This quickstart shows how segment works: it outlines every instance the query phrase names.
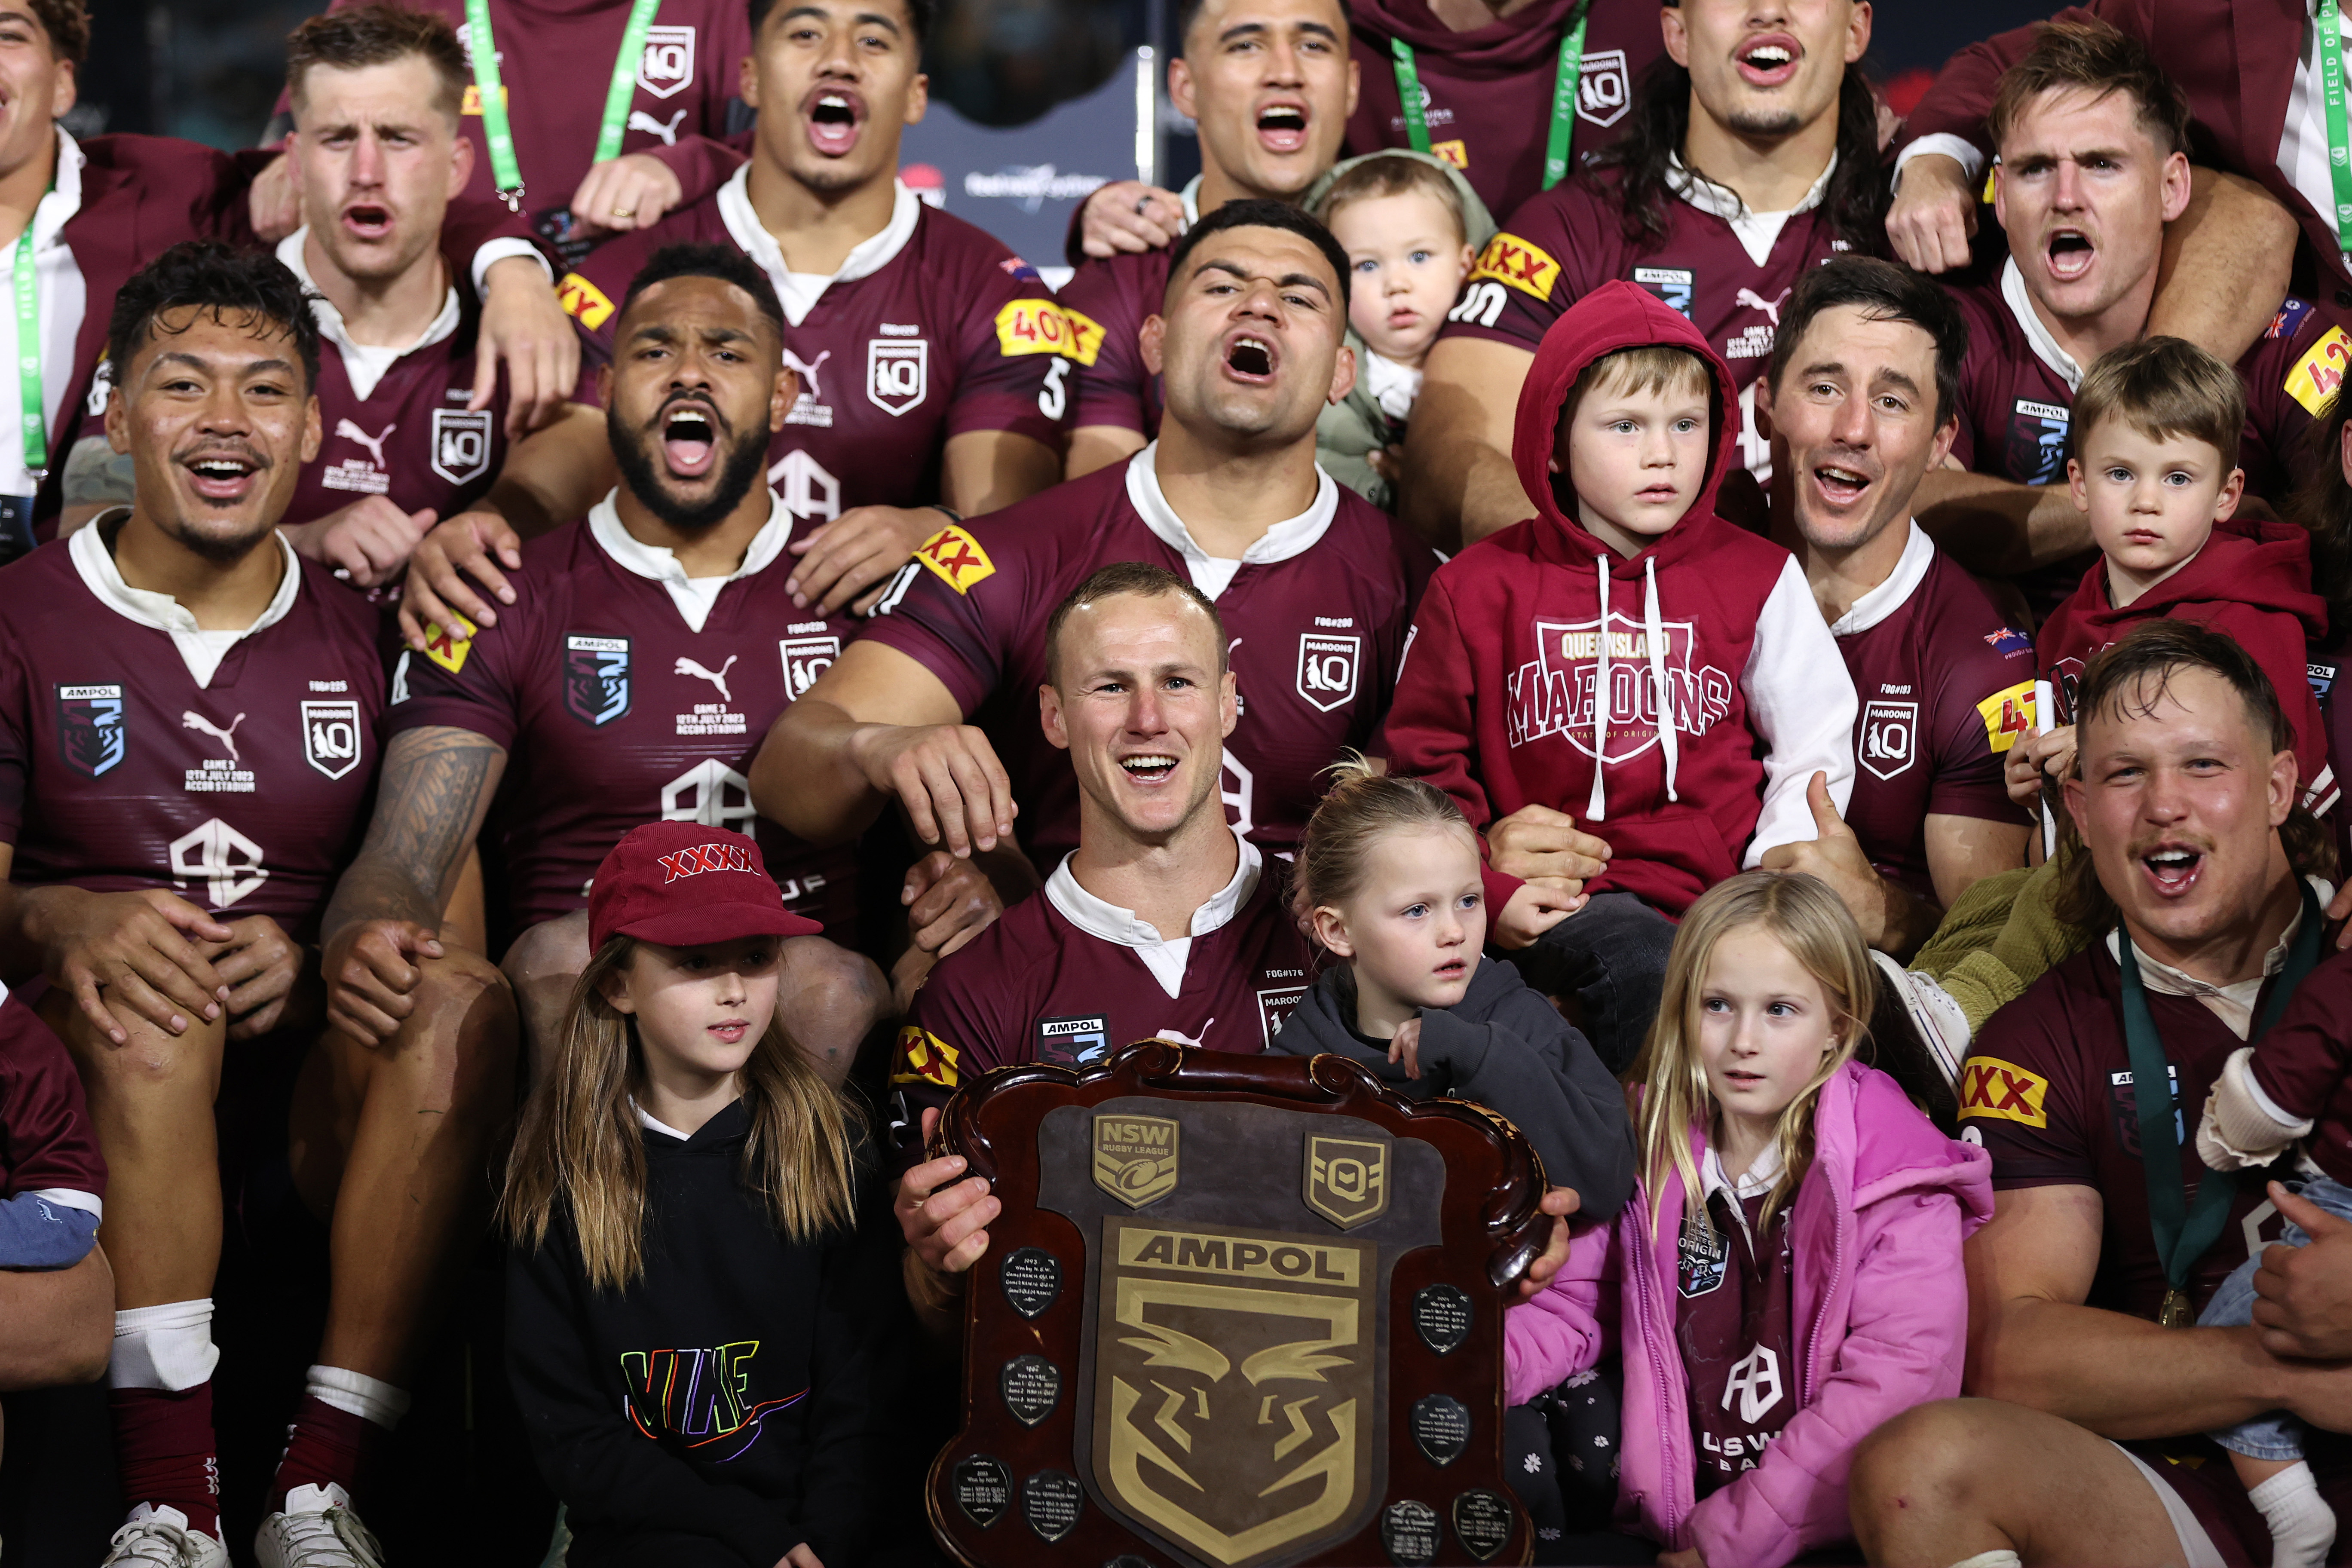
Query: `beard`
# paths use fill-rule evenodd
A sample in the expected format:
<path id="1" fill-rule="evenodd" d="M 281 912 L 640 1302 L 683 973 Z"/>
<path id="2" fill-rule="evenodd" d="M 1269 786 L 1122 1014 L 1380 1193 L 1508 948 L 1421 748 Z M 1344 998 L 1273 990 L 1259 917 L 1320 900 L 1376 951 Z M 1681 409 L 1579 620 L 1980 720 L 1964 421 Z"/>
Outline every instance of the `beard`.
<path id="1" fill-rule="evenodd" d="M 1805 121 L 1793 110 L 1782 108 L 1735 111 L 1726 119 L 1727 128 L 1738 135 L 1763 139 L 1784 139 L 1796 133 L 1804 128 Z"/>
<path id="2" fill-rule="evenodd" d="M 711 405 L 702 405 L 720 445 L 716 483 L 709 497 L 698 501 L 682 500 L 668 489 L 669 477 L 658 451 L 658 432 L 625 427 L 614 409 L 607 410 L 608 438 L 625 487 L 666 525 L 681 532 L 700 532 L 716 525 L 742 502 L 755 482 L 764 476 L 767 443 L 765 431 L 738 433 Z"/>

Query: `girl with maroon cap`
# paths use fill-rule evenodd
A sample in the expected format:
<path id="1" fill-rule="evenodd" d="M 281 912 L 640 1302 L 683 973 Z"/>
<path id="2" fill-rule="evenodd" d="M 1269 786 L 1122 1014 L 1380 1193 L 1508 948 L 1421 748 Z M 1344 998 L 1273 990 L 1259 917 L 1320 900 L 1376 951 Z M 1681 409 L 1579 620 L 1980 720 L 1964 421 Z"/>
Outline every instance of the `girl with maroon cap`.
<path id="1" fill-rule="evenodd" d="M 572 1563 L 588 1568 L 642 1563 L 835 1568 L 862 1557 L 875 1509 L 891 1339 L 901 1310 L 895 1228 L 858 1223 L 872 1187 L 865 1120 L 800 1051 L 776 1010 L 780 942 L 820 928 L 787 910 L 752 838 L 693 823 L 664 821 L 635 828 L 598 868 L 589 908 L 593 957 L 574 988 L 557 1059 L 529 1101 L 508 1173 L 500 1214 L 509 1238 L 509 1373 L 539 1467 L 567 1506 Z"/>

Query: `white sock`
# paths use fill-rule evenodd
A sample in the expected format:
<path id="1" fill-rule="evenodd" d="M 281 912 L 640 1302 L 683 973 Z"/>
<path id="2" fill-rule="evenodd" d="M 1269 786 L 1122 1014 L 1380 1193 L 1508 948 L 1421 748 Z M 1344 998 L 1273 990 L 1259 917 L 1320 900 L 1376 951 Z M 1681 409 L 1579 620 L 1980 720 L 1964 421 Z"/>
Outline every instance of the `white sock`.
<path id="1" fill-rule="evenodd" d="M 391 1384 L 352 1371 L 315 1363 L 307 1370 L 305 1393 L 329 1405 L 371 1421 L 388 1431 L 394 1429 L 411 1405 L 411 1395 Z"/>
<path id="2" fill-rule="evenodd" d="M 209 1298 L 117 1311 L 108 1373 L 110 1388 L 145 1388 L 178 1392 L 209 1381 L 219 1357 L 209 1332 L 215 1306 Z"/>
<path id="3" fill-rule="evenodd" d="M 1954 1564 L 1950 1568 L 2021 1568 L 2021 1560 L 2016 1552 L 2007 1549 L 2000 1549 L 1975 1554 Z"/>
<path id="4" fill-rule="evenodd" d="M 2249 1498 L 2263 1517 L 2273 1539 L 2273 1568 L 2318 1568 L 2325 1563 L 2337 1532 L 2335 1515 L 2317 1489 L 2312 1470 L 2306 1462 L 2300 1461 L 2249 1490 Z"/>

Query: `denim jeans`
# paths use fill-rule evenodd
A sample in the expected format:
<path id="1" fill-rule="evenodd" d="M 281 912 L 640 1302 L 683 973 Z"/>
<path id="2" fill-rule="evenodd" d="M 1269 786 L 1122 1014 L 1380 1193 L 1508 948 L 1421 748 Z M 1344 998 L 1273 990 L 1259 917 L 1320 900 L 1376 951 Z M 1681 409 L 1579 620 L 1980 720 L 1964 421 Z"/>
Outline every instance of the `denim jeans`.
<path id="1" fill-rule="evenodd" d="M 1622 1074 L 1639 1053 L 1659 1006 L 1667 961 L 1677 928 L 1674 922 L 1632 892 L 1605 892 L 1594 895 L 1585 908 L 1553 926 L 1528 947 L 1505 954 L 1530 986 L 1549 996 L 1573 995 L 1582 1006 L 1584 1034 L 1612 1074 Z"/>
<path id="2" fill-rule="evenodd" d="M 2269 1460 L 2294 1460 L 2304 1457 L 2304 1423 L 2284 1411 L 2275 1411 L 2210 1435 L 2222 1447 L 2249 1458 Z M 2242 1326 L 2252 1322 L 2252 1279 L 2259 1267 L 2259 1250 L 2237 1268 L 2216 1291 L 2199 1320 L 2200 1326 Z M 2338 1217 L 2352 1218 L 2352 1188 L 2325 1177 L 2313 1176 L 2284 1184 L 2308 1202 Z M 2290 1221 L 2281 1236 L 2286 1245 L 2298 1247 L 2307 1244 L 2311 1237 Z"/>

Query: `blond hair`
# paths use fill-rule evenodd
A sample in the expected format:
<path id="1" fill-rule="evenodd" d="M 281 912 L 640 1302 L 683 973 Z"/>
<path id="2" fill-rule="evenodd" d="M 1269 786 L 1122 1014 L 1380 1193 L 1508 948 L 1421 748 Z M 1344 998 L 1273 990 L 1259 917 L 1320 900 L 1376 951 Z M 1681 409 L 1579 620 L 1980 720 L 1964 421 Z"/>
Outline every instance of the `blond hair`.
<path id="1" fill-rule="evenodd" d="M 1875 985 L 1867 949 L 1849 911 L 1825 884 L 1809 874 L 1759 870 L 1739 874 L 1708 890 L 1689 907 L 1675 940 L 1665 974 L 1660 1009 L 1626 1081 L 1642 1087 L 1633 1116 L 1654 1237 L 1664 1178 L 1670 1173 L 1679 1176 L 1690 1211 L 1711 1227 L 1699 1196 L 1704 1188 L 1690 1147 L 1695 1127 L 1711 1134 L 1718 1111 L 1698 1052 L 1706 978 L 1717 945 L 1731 932 L 1757 927 L 1779 941 L 1821 986 L 1831 1009 L 1834 1043 L 1801 1092 L 1780 1113 L 1775 1139 L 1782 1171 L 1769 1197 L 1768 1213 L 1794 1194 L 1814 1154 L 1812 1111 L 1822 1086 L 1853 1056 L 1866 1030 Z"/>
<path id="2" fill-rule="evenodd" d="M 1312 911 L 1318 908 L 1337 908 L 1360 890 L 1370 847 L 1385 834 L 1435 827 L 1459 829 L 1475 848 L 1475 836 L 1456 804 L 1444 792 L 1424 781 L 1381 773 L 1360 753 L 1350 751 L 1327 769 L 1337 780 L 1311 816 L 1296 851 L 1294 909 L 1300 924 L 1311 926 Z"/>
<path id="3" fill-rule="evenodd" d="M 1444 171 L 1419 158 L 1396 154 L 1374 155 L 1361 159 L 1334 179 L 1318 199 L 1310 215 L 1328 227 L 1338 212 L 1354 202 L 1418 193 L 1435 200 L 1449 216 L 1458 242 L 1468 244 L 1468 226 L 1459 189 Z"/>
<path id="4" fill-rule="evenodd" d="M 614 1009 L 602 986 L 629 964 L 639 944 L 616 935 L 597 951 L 575 983 L 554 1068 L 535 1088 L 525 1109 L 499 1206 L 500 1222 L 513 1244 L 534 1250 L 541 1245 L 560 1203 L 569 1208 L 592 1289 L 625 1289 L 644 1274 L 646 1164 L 635 1101 L 646 1077 L 635 1020 Z M 751 1126 L 740 1179 L 761 1193 L 777 1231 L 793 1241 L 812 1240 L 828 1228 L 853 1224 L 856 1177 L 854 1143 L 864 1131 L 864 1115 L 827 1084 L 789 1036 L 780 1017 L 774 1017 L 739 1074 Z"/>

